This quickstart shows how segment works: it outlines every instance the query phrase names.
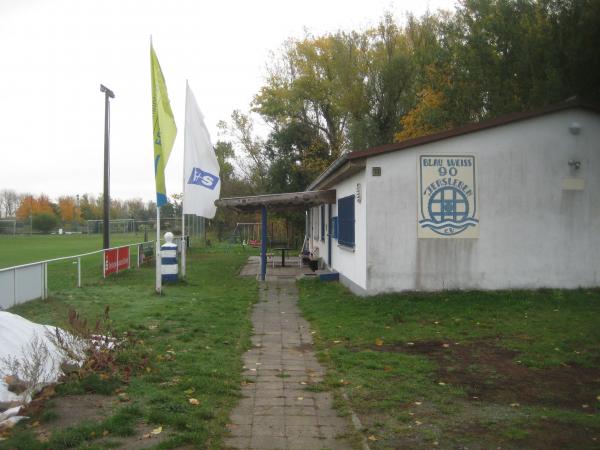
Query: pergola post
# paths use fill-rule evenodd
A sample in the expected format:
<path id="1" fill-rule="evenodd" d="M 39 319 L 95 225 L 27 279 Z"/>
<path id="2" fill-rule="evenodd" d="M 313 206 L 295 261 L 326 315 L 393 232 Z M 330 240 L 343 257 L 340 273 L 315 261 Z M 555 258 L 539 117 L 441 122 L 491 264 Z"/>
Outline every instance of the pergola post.
<path id="1" fill-rule="evenodd" d="M 261 268 L 260 277 L 261 281 L 265 281 L 266 276 L 267 256 L 267 210 L 265 205 L 262 205 L 261 210 L 261 235 Z"/>

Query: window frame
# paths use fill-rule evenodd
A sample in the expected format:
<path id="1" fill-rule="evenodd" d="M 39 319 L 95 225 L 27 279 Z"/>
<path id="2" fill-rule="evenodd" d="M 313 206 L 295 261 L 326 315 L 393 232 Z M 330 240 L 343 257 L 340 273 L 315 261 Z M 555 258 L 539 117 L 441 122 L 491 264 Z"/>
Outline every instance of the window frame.
<path id="1" fill-rule="evenodd" d="M 355 199 L 355 195 L 351 195 L 345 197 L 339 198 L 337 204 L 337 222 L 338 234 L 337 232 L 338 245 L 349 248 L 355 248 L 356 243 L 355 228 L 356 216 Z"/>

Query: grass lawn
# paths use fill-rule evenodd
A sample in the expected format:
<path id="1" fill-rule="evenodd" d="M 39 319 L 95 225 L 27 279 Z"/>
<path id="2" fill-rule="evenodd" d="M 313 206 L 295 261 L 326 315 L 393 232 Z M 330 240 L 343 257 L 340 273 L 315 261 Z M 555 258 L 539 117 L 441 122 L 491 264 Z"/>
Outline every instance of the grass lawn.
<path id="1" fill-rule="evenodd" d="M 10 311 L 37 322 L 65 326 L 69 308 L 74 308 L 92 324 L 102 316 L 106 306 L 110 306 L 110 322 L 117 335 L 127 337 L 127 341 L 112 368 L 80 379 L 71 379 L 57 387 L 57 395 L 47 400 L 42 408 L 33 407 L 26 413 L 33 418 L 18 425 L 9 440 L 0 442 L 0 448 L 37 449 L 88 448 L 107 448 L 117 446 L 128 439 L 151 439 L 162 448 L 189 446 L 200 448 L 220 448 L 230 410 L 239 400 L 241 376 L 241 355 L 249 345 L 250 326 L 249 313 L 257 297 L 257 281 L 235 276 L 249 254 L 239 249 L 216 250 L 193 248 L 189 255 L 188 282 L 164 286 L 164 296 L 154 295 L 154 268 L 150 266 L 89 284 L 80 289 L 70 288 L 54 291 L 48 301 L 34 301 L 15 307 Z M 60 412 L 73 397 L 79 399 L 71 413 L 89 419 L 63 428 Z M 86 397 L 111 406 L 98 418 L 86 411 Z M 161 431 L 148 437 L 148 430 Z M 38 437 L 49 441 L 40 443 Z"/>
<path id="2" fill-rule="evenodd" d="M 541 290 L 537 291 L 410 293 L 361 298 L 353 295 L 339 284 L 305 280 L 300 283 L 301 291 L 300 307 L 313 328 L 319 356 L 329 367 L 325 387 L 337 393 L 339 407 L 349 406 L 359 415 L 371 448 L 450 449 L 519 449 L 600 448 L 600 290 Z M 348 403 L 340 394 L 347 393 Z"/>

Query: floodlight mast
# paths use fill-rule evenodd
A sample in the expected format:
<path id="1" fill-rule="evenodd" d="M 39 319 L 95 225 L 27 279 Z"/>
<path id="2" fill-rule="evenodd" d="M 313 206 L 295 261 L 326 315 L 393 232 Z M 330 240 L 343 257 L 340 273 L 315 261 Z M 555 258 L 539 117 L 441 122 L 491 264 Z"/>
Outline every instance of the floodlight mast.
<path id="1" fill-rule="evenodd" d="M 109 139 L 110 123 L 110 105 L 109 98 L 115 98 L 113 91 L 101 84 L 100 87 L 100 91 L 105 94 L 105 122 L 104 145 L 104 177 L 103 200 L 103 248 L 106 249 L 110 248 L 109 231 L 110 196 L 110 187 L 109 183 L 110 179 Z"/>

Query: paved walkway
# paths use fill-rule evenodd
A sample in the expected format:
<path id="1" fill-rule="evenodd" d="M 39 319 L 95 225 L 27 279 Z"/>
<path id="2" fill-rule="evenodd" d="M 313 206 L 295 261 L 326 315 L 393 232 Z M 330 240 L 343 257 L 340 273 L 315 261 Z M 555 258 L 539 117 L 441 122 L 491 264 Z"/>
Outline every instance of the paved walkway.
<path id="1" fill-rule="evenodd" d="M 225 447 L 241 449 L 345 449 L 353 447 L 342 437 L 351 431 L 349 421 L 338 416 L 332 408 L 332 395 L 327 392 L 312 392 L 305 388 L 322 380 L 325 371 L 316 360 L 312 347 L 312 339 L 308 323 L 302 318 L 296 304 L 298 296 L 295 284 L 295 275 L 286 267 L 279 276 L 269 276 L 266 283 L 261 284 L 259 303 L 255 305 L 252 318 L 254 327 L 253 346 L 244 356 L 245 378 L 242 388 L 242 399 L 231 415 L 229 427 L 231 435 L 225 442 Z"/>

